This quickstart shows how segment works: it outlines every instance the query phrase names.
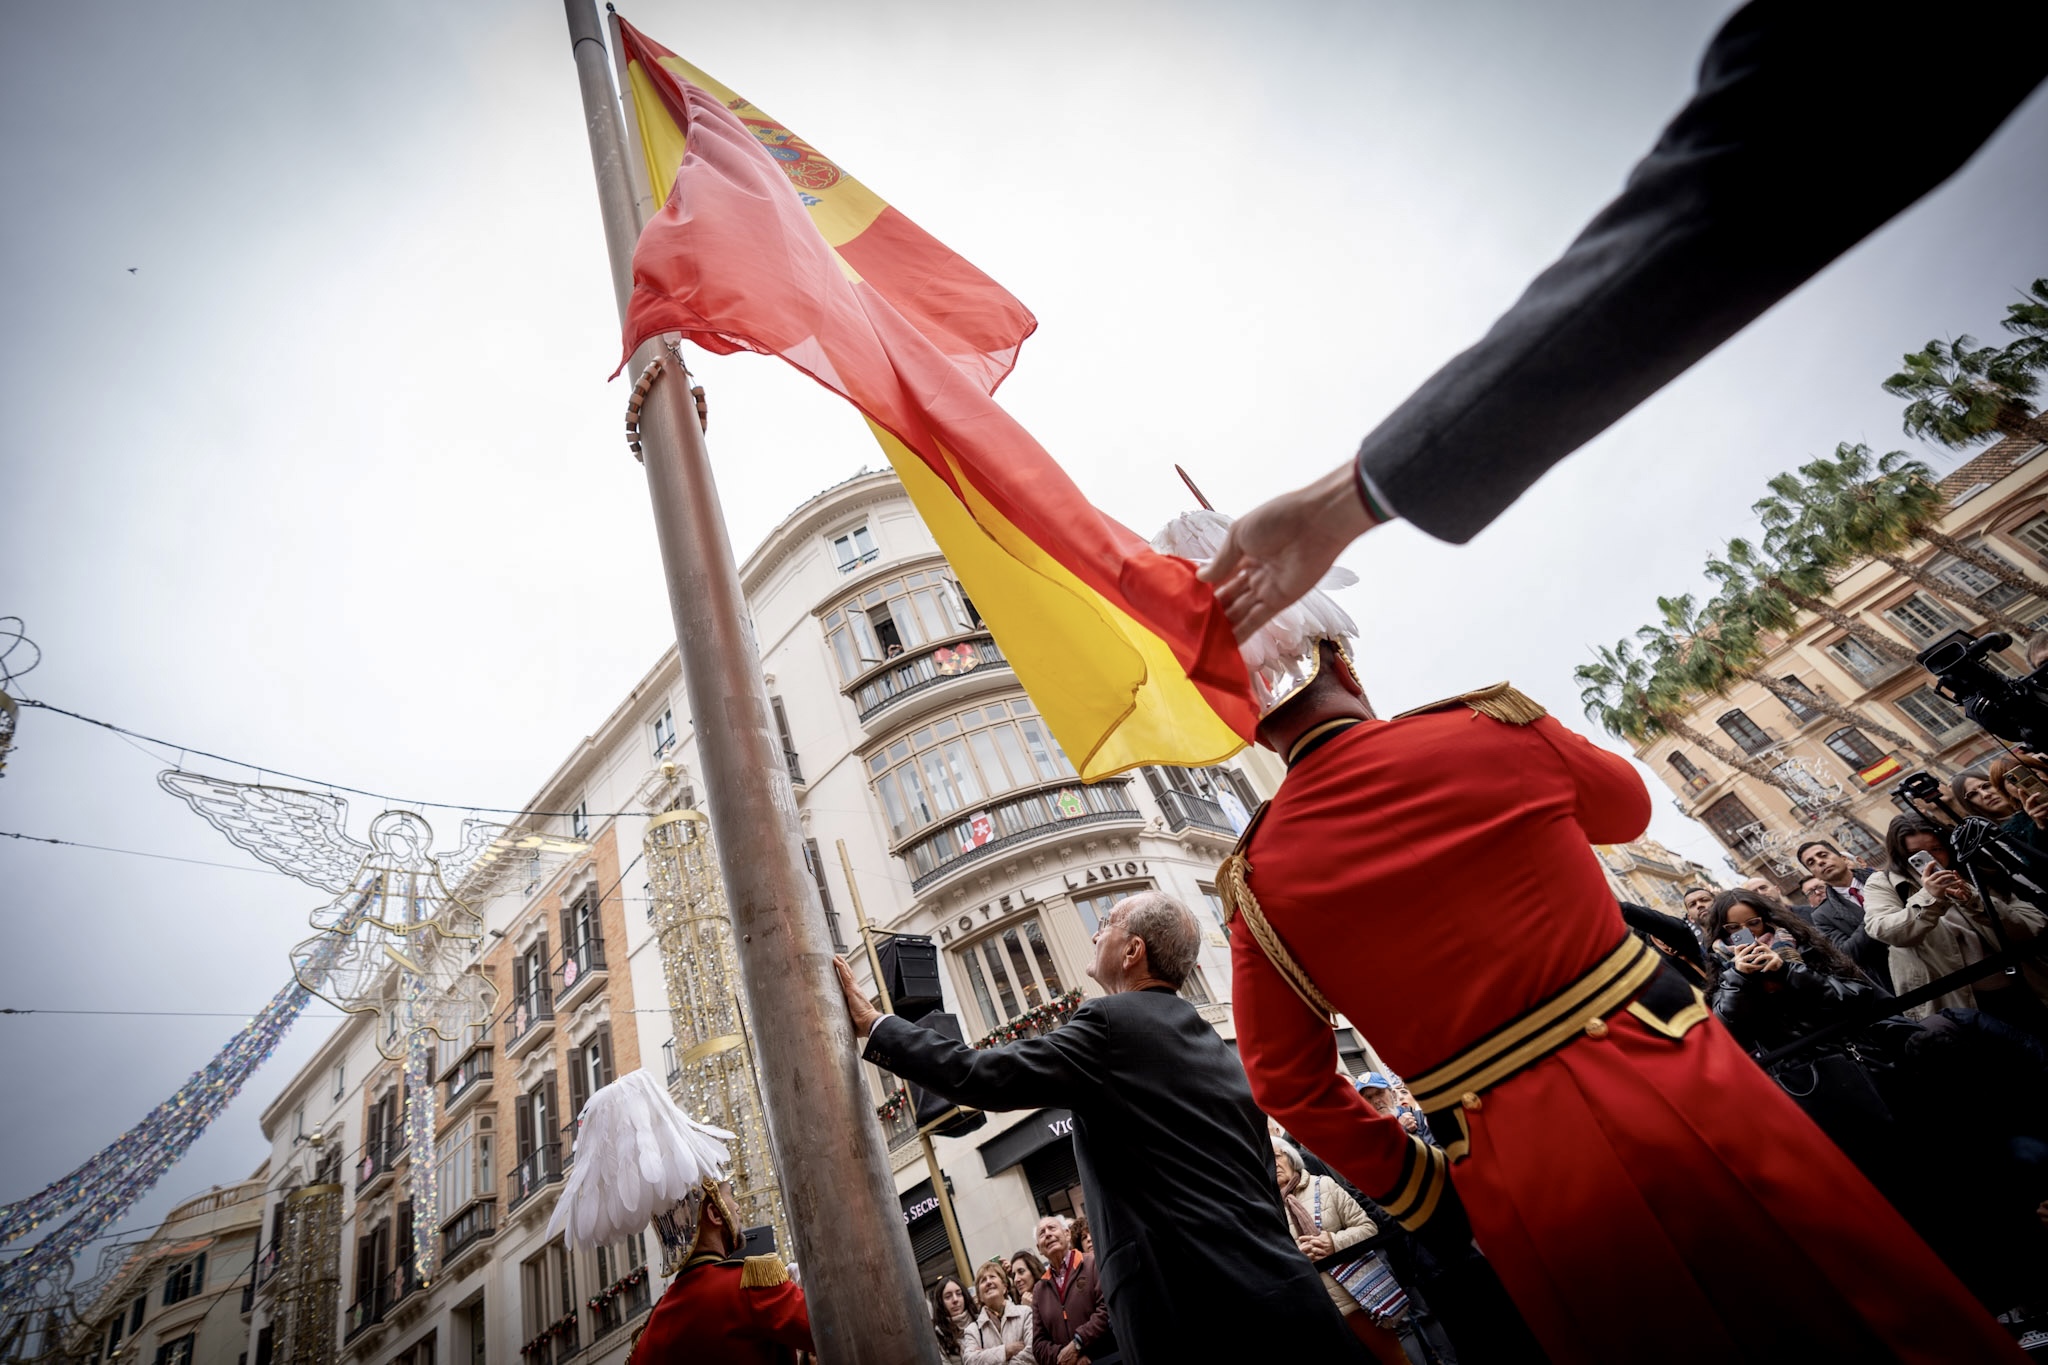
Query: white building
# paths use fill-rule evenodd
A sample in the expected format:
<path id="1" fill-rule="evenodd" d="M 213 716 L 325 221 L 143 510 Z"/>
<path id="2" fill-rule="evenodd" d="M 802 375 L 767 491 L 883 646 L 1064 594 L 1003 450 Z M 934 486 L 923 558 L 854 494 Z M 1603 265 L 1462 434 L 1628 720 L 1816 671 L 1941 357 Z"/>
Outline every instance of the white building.
<path id="1" fill-rule="evenodd" d="M 1186 993 L 1225 1037 L 1232 1036 L 1228 958 L 1212 876 L 1250 810 L 1278 783 L 1279 765 L 1256 750 L 1208 771 L 1152 769 L 1081 785 L 892 474 L 864 472 L 806 501 L 769 534 L 741 568 L 812 866 L 834 935 L 865 975 L 840 843 L 865 912 L 881 930 L 931 936 L 939 946 L 945 1001 L 970 1041 L 1062 1014 L 1070 992 L 1095 990 L 1084 974 L 1096 919 L 1117 897 L 1152 886 L 1179 897 L 1213 926 Z M 677 657 L 672 648 L 543 785 L 528 808 L 559 813 L 549 829 L 589 840 L 590 849 L 541 887 L 493 906 L 480 963 L 499 989 L 499 1014 L 485 1038 L 441 1050 L 437 1221 L 441 1263 L 431 1285 L 418 1286 L 405 1250 L 412 1224 L 398 1066 L 379 1057 L 368 1021 L 346 1021 L 263 1115 L 272 1145 L 268 1244 L 277 1242 L 291 1192 L 331 1180 L 342 1185 L 335 1327 L 344 1361 L 546 1364 L 623 1360 L 635 1320 L 663 1287 L 647 1239 L 585 1255 L 544 1238 L 584 1096 L 616 1075 L 646 1064 L 677 1078 L 662 968 L 637 852 L 650 815 L 704 800 Z M 980 1130 L 936 1143 L 971 1260 L 1007 1254 L 1027 1244 L 1039 1212 L 1078 1210 L 1081 1198 L 1062 1113 L 993 1114 Z M 952 1264 L 919 1146 L 892 1079 L 870 1072 L 910 1235 L 926 1281 Z M 259 1257 L 249 1359 L 269 1365 L 279 1338 L 282 1273 Z"/>

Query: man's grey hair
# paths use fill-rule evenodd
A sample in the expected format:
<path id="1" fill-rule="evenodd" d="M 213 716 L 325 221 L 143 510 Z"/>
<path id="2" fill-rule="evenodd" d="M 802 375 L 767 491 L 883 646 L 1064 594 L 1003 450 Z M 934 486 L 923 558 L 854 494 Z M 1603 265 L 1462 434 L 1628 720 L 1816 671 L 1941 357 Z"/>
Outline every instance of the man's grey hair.
<path id="1" fill-rule="evenodd" d="M 1118 904 L 1124 932 L 1145 942 L 1149 968 L 1152 974 L 1178 989 L 1184 983 L 1193 967 L 1200 949 L 1201 935 L 1198 923 L 1190 911 L 1176 899 L 1158 891 L 1142 891 L 1127 898 Z"/>
<path id="2" fill-rule="evenodd" d="M 1063 1230 L 1071 1231 L 1072 1220 L 1065 1216 L 1057 1213 L 1049 1213 L 1041 1217 L 1034 1225 L 1034 1229 L 1041 1226 L 1048 1221 L 1056 1222 Z"/>

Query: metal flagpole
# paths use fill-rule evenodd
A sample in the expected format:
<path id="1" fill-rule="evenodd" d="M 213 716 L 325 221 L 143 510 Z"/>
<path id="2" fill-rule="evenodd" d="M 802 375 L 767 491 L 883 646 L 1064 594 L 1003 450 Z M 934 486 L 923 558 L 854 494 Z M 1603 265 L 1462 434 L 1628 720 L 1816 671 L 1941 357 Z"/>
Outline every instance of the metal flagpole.
<path id="1" fill-rule="evenodd" d="M 964 1246 L 950 1197 L 928 1128 L 920 1126 L 917 1133 L 936 1201 L 959 1277 L 971 1300 L 974 1272 Z M 859 931 L 884 1013 L 893 1013 L 893 1005 L 874 942 L 875 931 L 867 919 L 843 838 L 835 842 L 847 883 Z M 936 1122 L 944 1122 L 959 1112 L 956 1107 Z M 914 1107 L 911 1120 L 916 1123 Z"/>
<path id="2" fill-rule="evenodd" d="M 819 1353 L 835 1365 L 937 1364 L 936 1348 L 874 1112 L 861 1079 L 851 1027 L 831 963 L 832 949 L 817 891 L 804 863 L 793 790 L 773 726 L 758 651 L 681 357 L 656 338 L 638 349 L 630 367 L 636 377 L 659 359 L 665 366 L 640 411 L 640 439 L 664 573 L 751 1019 L 771 1142 Z M 631 256 L 639 231 L 622 120 L 594 0 L 564 0 L 620 318 L 631 292 Z"/>

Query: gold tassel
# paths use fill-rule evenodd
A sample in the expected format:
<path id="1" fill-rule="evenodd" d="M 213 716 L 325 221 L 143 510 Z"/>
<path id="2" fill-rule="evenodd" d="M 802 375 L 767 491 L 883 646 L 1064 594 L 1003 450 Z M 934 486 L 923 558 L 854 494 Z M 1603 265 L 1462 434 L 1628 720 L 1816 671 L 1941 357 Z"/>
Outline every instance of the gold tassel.
<path id="1" fill-rule="evenodd" d="M 785 1265 L 778 1255 L 768 1254 L 744 1258 L 740 1287 L 749 1289 L 773 1287 L 786 1283 L 790 1279 Z"/>

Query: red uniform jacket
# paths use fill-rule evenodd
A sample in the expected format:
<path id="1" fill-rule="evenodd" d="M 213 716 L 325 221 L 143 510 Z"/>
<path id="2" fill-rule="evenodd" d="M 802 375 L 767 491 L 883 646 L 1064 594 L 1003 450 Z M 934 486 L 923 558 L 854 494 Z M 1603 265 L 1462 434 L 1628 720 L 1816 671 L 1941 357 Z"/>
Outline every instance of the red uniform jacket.
<path id="1" fill-rule="evenodd" d="M 814 1352 L 804 1295 L 773 1257 L 736 1258 L 688 1263 L 658 1302 L 629 1360 L 629 1365 L 669 1365 L 675 1361 L 693 1365 L 789 1365 L 798 1351 Z"/>
<path id="2" fill-rule="evenodd" d="M 1470 1147 L 1447 1169 L 1478 1241 L 1555 1362 L 2022 1360 L 2016 1346 L 1872 1187 L 1710 1017 L 1674 1039 L 1622 1012 L 1443 1118 L 1466 1120 Z M 1647 826 L 1650 798 L 1632 766 L 1548 719 L 1513 725 L 1452 704 L 1407 718 L 1356 724 L 1301 757 L 1244 843 L 1245 883 L 1270 926 L 1329 1002 L 1358 1026 L 1392 1067 L 1413 1078 L 1445 1062 L 1583 976 L 1625 940 L 1620 913 L 1589 844 L 1629 841 Z M 1398 1121 L 1381 1117 L 1340 1077 L 1331 1027 L 1290 988 L 1239 919 L 1231 929 L 1238 1045 L 1257 1102 L 1309 1148 L 1382 1203 L 1399 1200 L 1430 1175 Z"/>

